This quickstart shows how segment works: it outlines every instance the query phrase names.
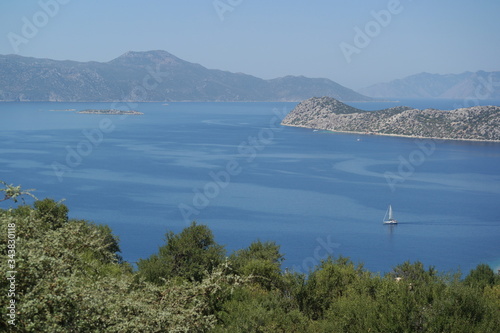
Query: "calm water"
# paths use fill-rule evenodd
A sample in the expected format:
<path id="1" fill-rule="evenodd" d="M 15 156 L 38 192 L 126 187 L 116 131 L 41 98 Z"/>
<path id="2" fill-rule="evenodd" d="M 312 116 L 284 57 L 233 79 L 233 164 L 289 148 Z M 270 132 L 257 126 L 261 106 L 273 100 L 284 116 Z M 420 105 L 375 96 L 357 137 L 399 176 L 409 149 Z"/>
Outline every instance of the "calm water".
<path id="1" fill-rule="evenodd" d="M 143 116 L 119 116 L 87 115 L 51 110 L 101 108 L 111 108 L 111 103 L 0 103 L 0 179 L 29 188 L 36 188 L 37 197 L 64 198 L 72 216 L 108 224 L 119 237 L 124 258 L 132 262 L 156 252 L 167 230 L 180 231 L 192 220 L 209 225 L 219 242 L 230 251 L 247 246 L 254 240 L 273 240 L 280 244 L 287 259 L 283 266 L 305 271 L 328 254 L 348 256 L 375 271 L 385 271 L 406 260 L 418 260 L 444 271 L 460 269 L 465 272 L 482 262 L 500 267 L 500 144 L 450 141 L 417 141 L 407 138 L 339 134 L 278 126 L 281 119 L 296 103 L 141 103 L 134 108 L 144 112 Z M 447 109 L 460 105 L 460 101 L 404 101 L 400 103 L 351 103 L 368 111 L 401 104 L 420 108 L 431 107 Z M 400 224 L 394 227 L 381 225 L 388 204 L 392 204 Z M 500 105 L 498 100 L 487 104 Z"/>

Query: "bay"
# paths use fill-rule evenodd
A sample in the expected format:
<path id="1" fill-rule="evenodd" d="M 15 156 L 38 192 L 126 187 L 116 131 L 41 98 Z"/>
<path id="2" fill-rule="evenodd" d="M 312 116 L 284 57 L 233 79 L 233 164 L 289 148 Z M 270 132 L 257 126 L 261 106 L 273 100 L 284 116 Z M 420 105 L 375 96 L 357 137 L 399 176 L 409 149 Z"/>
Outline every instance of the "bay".
<path id="1" fill-rule="evenodd" d="M 126 104 L 98 103 L 0 103 L 0 180 L 34 189 L 38 198 L 64 199 L 72 217 L 108 224 L 119 237 L 124 259 L 133 263 L 156 252 L 168 230 L 179 232 L 193 220 L 208 225 L 213 231 L 217 241 L 229 251 L 245 247 L 256 239 L 277 241 L 286 257 L 283 267 L 305 272 L 330 254 L 347 256 L 371 270 L 384 272 L 407 260 L 418 260 L 444 271 L 461 269 L 465 273 L 480 263 L 486 262 L 496 269 L 500 268 L 500 162 L 500 143 L 435 140 L 418 140 L 407 138 L 343 134 L 279 126 L 280 119 L 297 103 L 140 103 L 132 107 L 145 114 L 141 116 L 108 116 L 49 110 L 127 108 Z M 349 103 L 362 109 L 373 110 L 398 105 L 426 108 L 450 109 L 466 105 L 471 101 L 435 100 L 409 100 L 397 102 Z M 399 226 L 381 225 L 388 204 L 393 206 Z M 481 103 L 499 105 L 500 101 L 481 101 Z M 0 207 L 5 208 L 13 204 L 3 202 Z"/>

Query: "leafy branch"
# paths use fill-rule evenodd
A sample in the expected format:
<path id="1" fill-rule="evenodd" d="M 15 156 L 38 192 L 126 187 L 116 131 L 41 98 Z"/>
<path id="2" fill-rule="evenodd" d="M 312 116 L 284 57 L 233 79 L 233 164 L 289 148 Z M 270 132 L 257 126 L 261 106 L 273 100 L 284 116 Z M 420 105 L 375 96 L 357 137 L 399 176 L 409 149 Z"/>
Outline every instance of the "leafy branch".
<path id="1" fill-rule="evenodd" d="M 15 202 L 17 202 L 19 197 L 25 204 L 25 202 L 23 196 L 27 195 L 28 196 L 32 197 L 33 199 L 38 200 L 31 192 L 36 190 L 34 189 L 30 189 L 24 190 L 19 186 L 15 186 L 12 184 L 8 184 L 5 182 L 0 180 L 0 184 L 2 184 L 5 188 L 0 189 L 0 192 L 4 192 L 4 198 L 0 198 L 0 202 L 5 201 L 11 199 Z"/>

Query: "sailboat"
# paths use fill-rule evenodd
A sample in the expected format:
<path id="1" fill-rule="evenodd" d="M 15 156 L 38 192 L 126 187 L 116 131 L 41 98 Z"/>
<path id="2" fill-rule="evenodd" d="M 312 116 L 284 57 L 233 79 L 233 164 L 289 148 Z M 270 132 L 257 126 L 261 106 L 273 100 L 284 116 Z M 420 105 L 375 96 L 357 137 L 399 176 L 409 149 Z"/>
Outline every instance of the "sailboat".
<path id="1" fill-rule="evenodd" d="M 390 204 L 388 208 L 388 209 L 384 217 L 383 222 L 385 224 L 397 224 L 398 222 L 393 216 L 392 206 Z"/>

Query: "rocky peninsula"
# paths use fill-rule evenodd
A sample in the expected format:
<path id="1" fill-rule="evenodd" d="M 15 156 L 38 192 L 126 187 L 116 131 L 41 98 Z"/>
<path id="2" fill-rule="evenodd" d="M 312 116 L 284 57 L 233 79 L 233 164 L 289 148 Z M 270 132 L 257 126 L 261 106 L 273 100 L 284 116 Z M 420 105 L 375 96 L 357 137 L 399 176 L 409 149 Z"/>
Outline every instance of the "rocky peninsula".
<path id="1" fill-rule="evenodd" d="M 313 97 L 298 104 L 282 121 L 282 125 L 340 132 L 401 136 L 425 138 L 484 141 L 500 141 L 500 106 L 478 106 L 457 109 L 449 111 L 445 110 L 427 109 L 421 110 L 405 106 L 401 106 L 375 111 L 365 111 L 347 105 L 335 99 L 328 97 Z"/>

